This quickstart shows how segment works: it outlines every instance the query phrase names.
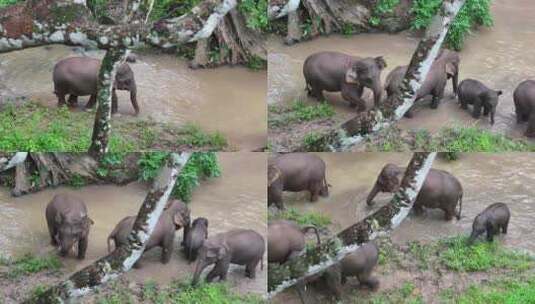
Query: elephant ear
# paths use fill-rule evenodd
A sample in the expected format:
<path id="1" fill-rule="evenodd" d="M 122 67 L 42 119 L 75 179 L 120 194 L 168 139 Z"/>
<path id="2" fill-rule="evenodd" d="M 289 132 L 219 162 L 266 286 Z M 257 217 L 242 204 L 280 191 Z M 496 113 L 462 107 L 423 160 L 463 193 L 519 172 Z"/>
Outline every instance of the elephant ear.
<path id="1" fill-rule="evenodd" d="M 173 222 L 175 226 L 177 229 L 181 227 L 185 226 L 184 219 L 180 213 L 178 211 L 173 217 Z"/>
<path id="2" fill-rule="evenodd" d="M 352 65 L 351 67 L 346 70 L 345 77 L 345 82 L 351 84 L 357 84 L 359 83 L 358 78 L 357 68 L 356 65 Z"/>
<path id="3" fill-rule="evenodd" d="M 376 64 L 380 70 L 381 70 L 387 67 L 387 63 L 386 62 L 382 56 L 380 56 L 375 58 L 374 59 Z"/>
<path id="4" fill-rule="evenodd" d="M 280 178 L 281 174 L 281 172 L 279 168 L 274 165 L 269 165 L 268 170 L 268 186 L 271 186 L 274 182 Z"/>

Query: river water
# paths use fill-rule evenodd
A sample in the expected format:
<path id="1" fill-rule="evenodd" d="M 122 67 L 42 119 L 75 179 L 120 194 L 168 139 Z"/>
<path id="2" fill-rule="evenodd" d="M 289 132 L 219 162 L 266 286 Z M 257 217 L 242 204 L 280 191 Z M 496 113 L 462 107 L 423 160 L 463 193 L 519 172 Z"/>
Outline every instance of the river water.
<path id="1" fill-rule="evenodd" d="M 496 238 L 503 246 L 535 254 L 535 236 L 532 228 L 535 221 L 535 188 L 531 185 L 535 184 L 535 160 L 530 153 L 508 153 L 502 154 L 470 153 L 461 155 L 458 161 L 448 161 L 438 158 L 434 161 L 433 168 L 446 170 L 460 180 L 464 191 L 462 215 L 460 220 L 445 221 L 443 211 L 435 209 L 427 209 L 423 216 L 410 215 L 391 234 L 392 242 L 404 246 L 410 241 L 418 241 L 427 242 L 460 234 L 469 235 L 474 217 L 492 203 L 501 202 L 507 203 L 512 212 L 507 235 L 500 235 Z M 366 204 L 366 198 L 383 166 L 390 162 L 404 167 L 410 162 L 411 154 L 407 153 L 317 153 L 326 163 L 328 183 L 332 185 L 329 198 L 321 198 L 315 203 L 309 202 L 309 194 L 304 192 L 300 193 L 283 193 L 286 207 L 294 207 L 301 211 L 315 211 L 332 218 L 330 230 L 335 233 L 362 219 L 390 201 L 391 194 L 381 193 L 375 198 L 376 205 L 370 208 Z M 411 275 L 393 274 L 380 275 L 381 289 L 391 288 L 406 280 L 414 280 Z M 300 303 L 297 293 L 293 290 L 288 290 L 275 298 L 273 303 Z M 350 292 L 348 286 L 345 291 Z"/>
<path id="2" fill-rule="evenodd" d="M 85 260 L 80 262 L 73 257 L 62 258 L 67 272 L 73 272 L 91 263 L 96 259 L 107 254 L 106 240 L 110 232 L 123 217 L 136 214 L 147 193 L 148 185 L 136 182 L 125 186 L 105 185 L 88 186 L 78 189 L 60 187 L 16 198 L 11 197 L 8 190 L 3 188 L 0 193 L 0 256 L 16 256 L 29 252 L 36 254 L 44 254 L 55 250 L 50 246 L 44 212 L 47 204 L 56 193 L 70 193 L 81 197 L 87 205 L 89 214 L 95 223 L 91 228 L 88 252 Z M 194 191 L 192 201 L 190 205 L 192 218 L 205 217 L 209 220 L 209 236 L 235 228 L 251 228 L 266 237 L 266 155 L 259 153 L 241 153 L 218 153 L 222 171 L 221 177 L 205 181 Z M 130 270 L 124 277 L 139 283 L 150 281 L 155 281 L 160 284 L 167 284 L 176 278 L 190 278 L 194 270 L 194 263 L 189 264 L 177 248 L 182 238 L 182 231 L 178 231 L 175 241 L 175 250 L 171 260 L 166 266 L 160 263 L 160 249 L 153 249 L 143 256 L 143 268 Z M 258 267 L 256 280 L 252 280 L 244 276 L 244 267 L 232 267 L 228 279 L 236 291 L 262 294 L 266 292 L 267 276 L 267 267 L 262 271 Z"/>
<path id="3" fill-rule="evenodd" d="M 481 28 L 473 35 L 469 35 L 461 52 L 460 80 L 467 78 L 476 78 L 491 88 L 503 90 L 497 110 L 494 127 L 487 119 L 474 120 L 468 111 L 460 109 L 452 95 L 451 83 L 446 89 L 445 97 L 437 110 L 429 109 L 428 105 L 419 107 L 412 119 L 403 119 L 398 123 L 399 127 L 406 130 L 423 128 L 435 132 L 446 125 L 475 125 L 514 137 L 523 137 L 526 125 L 517 125 L 512 96 L 515 88 L 523 80 L 535 77 L 535 66 L 532 61 L 535 56 L 535 21 L 532 17 L 535 13 L 535 2 L 530 0 L 509 1 L 505 0 L 494 0 L 492 4 L 492 13 L 494 17 L 494 26 L 490 28 Z M 383 81 L 391 70 L 400 65 L 407 65 L 420 39 L 406 32 L 396 34 L 363 34 L 347 37 L 336 35 L 316 39 L 289 47 L 282 44 L 281 40 L 272 38 L 270 45 L 268 85 L 268 103 L 286 103 L 298 99 L 313 103 L 318 102 L 306 96 L 304 78 L 302 74 L 302 65 L 307 56 L 318 51 L 337 51 L 364 57 L 375 56 L 384 56 L 388 66 L 383 73 Z M 350 117 L 353 112 L 339 94 L 326 93 L 327 100 L 334 105 L 337 112 L 343 117 Z M 367 104 L 371 107 L 371 93 L 366 89 Z"/>
<path id="4" fill-rule="evenodd" d="M 187 123 L 195 123 L 208 131 L 218 131 L 225 135 L 233 146 L 240 150 L 253 150 L 264 146 L 266 141 L 266 108 L 265 104 L 266 88 L 266 71 L 256 72 L 243 67 L 221 67 L 216 69 L 196 70 L 189 69 L 186 61 L 169 54 L 143 54 L 138 56 L 137 63 L 129 64 L 133 70 L 138 88 L 138 100 L 141 109 L 140 118 L 179 125 Z M 79 49 L 60 45 L 34 48 L 0 55 L 0 80 L 3 84 L 0 88 L 0 95 L 25 96 L 38 101 L 49 107 L 56 107 L 57 99 L 53 92 L 52 71 L 56 62 L 66 57 L 80 56 Z M 118 91 L 119 101 L 119 114 L 129 117 L 134 114 L 127 91 Z M 102 58 L 103 52 L 89 51 L 85 55 Z M 89 97 L 81 97 L 79 103 L 83 106 Z"/>

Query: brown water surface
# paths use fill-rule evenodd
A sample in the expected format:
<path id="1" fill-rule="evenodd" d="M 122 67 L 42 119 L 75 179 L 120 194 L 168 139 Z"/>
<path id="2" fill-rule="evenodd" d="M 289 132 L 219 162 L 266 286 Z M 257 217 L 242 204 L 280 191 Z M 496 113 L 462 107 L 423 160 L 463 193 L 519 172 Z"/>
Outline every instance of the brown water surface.
<path id="1" fill-rule="evenodd" d="M 503 90 L 497 110 L 494 127 L 487 119 L 474 120 L 467 111 L 460 109 L 452 95 L 451 83 L 446 90 L 446 95 L 438 110 L 432 110 L 426 105 L 419 106 L 413 119 L 403 119 L 397 124 L 403 129 L 411 129 L 424 128 L 434 132 L 447 125 L 475 125 L 515 137 L 523 137 L 525 125 L 517 125 L 512 97 L 513 91 L 520 82 L 529 78 L 535 78 L 535 21 L 532 17 L 535 13 L 535 2 L 530 0 L 509 1 L 505 0 L 494 0 L 492 4 L 492 13 L 494 17 L 494 26 L 490 28 L 481 28 L 473 35 L 468 36 L 461 54 L 460 80 L 467 78 L 476 78 L 491 88 Z M 347 37 L 336 35 L 318 38 L 308 42 L 304 42 L 290 47 L 283 45 L 279 39 L 272 39 L 270 45 L 268 85 L 268 103 L 286 103 L 298 99 L 314 103 L 318 102 L 307 97 L 304 90 L 305 84 L 302 72 L 302 65 L 307 56 L 318 51 L 337 51 L 364 57 L 383 55 L 388 65 L 383 74 L 383 81 L 389 72 L 397 66 L 408 64 L 419 39 L 404 32 L 396 35 L 382 34 L 363 34 Z M 337 112 L 348 116 L 352 111 L 338 93 L 334 94 L 328 93 L 326 97 L 328 101 L 334 104 Z M 370 94 L 368 93 L 369 106 L 371 106 Z"/>
<path id="2" fill-rule="evenodd" d="M 136 214 L 147 193 L 148 185 L 137 183 L 132 183 L 126 186 L 102 185 L 85 187 L 78 189 L 63 187 L 47 190 L 14 199 L 4 187 L 0 193 L 0 256 L 15 256 L 29 252 L 36 254 L 42 254 L 55 251 L 50 245 L 44 213 L 47 204 L 56 193 L 70 193 L 81 197 L 86 203 L 89 215 L 95 222 L 91 229 L 88 252 L 85 260 L 81 263 L 73 257 L 61 258 L 68 272 L 80 269 L 107 253 L 106 241 L 109 234 L 123 217 Z M 227 231 L 234 228 L 246 228 L 255 230 L 265 237 L 266 233 L 266 168 L 266 155 L 259 153 L 218 153 L 222 169 L 222 177 L 202 182 L 194 192 L 191 207 L 192 219 L 205 216 L 209 221 L 209 235 Z M 153 249 L 142 257 L 143 268 L 133 269 L 124 276 L 135 282 L 155 281 L 161 284 L 167 284 L 176 278 L 189 278 L 193 272 L 195 265 L 187 262 L 179 249 L 175 251 L 171 260 L 166 266 L 160 263 L 160 249 Z M 232 267 L 228 279 L 238 292 L 265 293 L 267 280 L 267 268 L 257 268 L 257 276 L 255 280 L 244 277 L 244 267 Z M 182 231 L 178 231 L 175 241 L 175 250 L 182 238 Z"/>
<path id="3" fill-rule="evenodd" d="M 243 67 L 221 67 L 216 69 L 192 70 L 188 68 L 187 62 L 172 55 L 162 54 L 144 54 L 138 56 L 137 63 L 130 64 L 133 70 L 138 88 L 138 100 L 141 110 L 140 118 L 179 125 L 194 123 L 209 131 L 218 131 L 225 135 L 234 146 L 241 150 L 250 150 L 263 147 L 266 141 L 266 109 L 265 105 L 266 87 L 266 75 L 265 71 L 255 72 Z M 53 92 L 52 71 L 56 62 L 66 57 L 80 56 L 79 48 L 56 45 L 51 46 L 34 48 L 0 55 L 0 78 L 5 88 L 0 87 L 0 95 L 29 97 L 49 107 L 56 107 L 57 99 Z M 133 109 L 129 100 L 129 94 L 125 91 L 118 91 L 119 101 L 119 114 L 128 116 L 133 115 Z M 89 51 L 86 55 L 99 58 L 103 57 L 103 52 Z M 80 97 L 80 103 L 84 105 L 89 97 Z"/>

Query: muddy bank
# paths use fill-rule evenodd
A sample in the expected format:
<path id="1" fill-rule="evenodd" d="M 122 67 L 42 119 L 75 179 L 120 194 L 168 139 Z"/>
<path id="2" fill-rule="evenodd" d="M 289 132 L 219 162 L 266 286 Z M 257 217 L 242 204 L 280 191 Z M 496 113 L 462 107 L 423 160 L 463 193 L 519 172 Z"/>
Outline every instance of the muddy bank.
<path id="1" fill-rule="evenodd" d="M 44 215 L 44 209 L 54 194 L 67 192 L 78 195 L 86 202 L 90 216 L 94 221 L 90 234 L 89 246 L 86 259 L 81 263 L 73 257 L 62 259 L 65 274 L 76 271 L 107 253 L 106 239 L 119 220 L 125 216 L 136 214 L 140 204 L 145 197 L 148 186 L 137 182 L 124 186 L 89 186 L 78 189 L 64 187 L 48 190 L 18 198 L 11 197 L 7 188 L 0 191 L 0 250 L 0 256 L 18 256 L 27 252 L 37 255 L 41 255 L 55 251 L 50 245 Z M 194 192 L 192 202 L 190 203 L 192 218 L 205 217 L 209 220 L 209 235 L 235 228 L 251 228 L 265 236 L 266 232 L 265 166 L 266 160 L 264 154 L 254 153 L 218 153 L 222 171 L 221 177 L 203 182 Z M 175 251 L 169 264 L 163 266 L 160 262 L 160 249 L 155 249 L 142 257 L 143 268 L 130 271 L 124 277 L 131 282 L 138 283 L 153 281 L 164 286 L 174 279 L 185 279 L 191 277 L 195 264 L 189 264 L 177 248 L 182 238 L 182 231 L 178 231 L 175 240 Z M 228 279 L 231 285 L 238 292 L 263 294 L 266 288 L 267 278 L 267 270 L 257 269 L 257 278 L 253 280 L 244 277 L 244 267 L 232 267 Z M 3 291 L 5 296 L 9 296 L 9 289 Z"/>
<path id="2" fill-rule="evenodd" d="M 507 236 L 500 235 L 497 240 L 507 248 L 535 253 L 535 237 L 532 232 L 532 224 L 535 219 L 535 191 L 531 185 L 535 182 L 535 162 L 531 154 L 525 153 L 492 154 L 482 153 L 461 154 L 460 160 L 449 162 L 438 158 L 432 167 L 448 171 L 458 178 L 462 184 L 464 191 L 462 216 L 460 220 L 444 221 L 442 210 L 427 209 L 423 216 L 410 215 L 391 235 L 392 242 L 397 246 L 406 247 L 408 242 L 417 241 L 425 244 L 452 236 L 469 234 L 474 217 L 487 206 L 496 202 L 506 202 L 511 210 L 511 219 Z M 327 164 L 327 180 L 331 185 L 329 198 L 320 198 L 317 203 L 310 203 L 308 193 L 284 193 L 286 207 L 294 207 L 301 211 L 315 211 L 332 219 L 330 230 L 335 233 L 360 220 L 390 200 L 390 194 L 380 194 L 375 198 L 376 204 L 373 208 L 366 206 L 365 200 L 383 166 L 389 162 L 404 166 L 409 162 L 412 155 L 395 153 L 317 153 Z M 421 278 L 421 273 L 397 272 L 395 276 L 391 274 L 378 274 L 382 283 L 379 292 L 394 287 L 399 287 L 400 282 L 407 280 L 424 284 L 429 278 Z M 288 302 L 299 303 L 298 295 L 292 290 L 277 297 L 276 303 Z M 467 284 L 478 280 L 477 275 L 461 274 L 461 280 Z"/>
<path id="3" fill-rule="evenodd" d="M 436 111 L 429 108 L 425 102 L 418 106 L 413 119 L 403 119 L 398 124 L 403 130 L 426 129 L 434 133 L 442 127 L 450 125 L 474 125 L 516 138 L 524 138 L 525 124 L 517 126 L 512 95 L 514 90 L 520 82 L 535 75 L 535 68 L 531 63 L 535 50 L 532 46 L 535 36 L 535 21 L 531 17 L 535 11 L 535 3 L 527 0 L 513 2 L 502 0 L 495 0 L 492 5 L 492 12 L 495 23 L 492 28 L 482 28 L 467 39 L 461 54 L 460 80 L 467 78 L 477 78 L 490 87 L 504 91 L 497 109 L 495 126 L 491 126 L 488 119 L 474 120 L 468 112 L 460 109 L 452 95 L 451 84 L 446 89 L 445 97 Z M 302 64 L 307 56 L 318 51 L 338 51 L 365 57 L 383 55 L 388 65 L 383 74 L 383 81 L 389 72 L 397 66 L 408 64 L 419 39 L 406 32 L 393 35 L 385 34 L 364 34 L 348 37 L 336 35 L 320 38 L 290 47 L 284 46 L 279 40 L 274 38 L 270 41 L 271 51 L 269 56 L 268 99 L 269 104 L 288 103 L 297 99 L 312 103 L 318 102 L 307 97 L 304 90 L 305 84 L 302 74 Z M 352 111 L 340 95 L 327 93 L 325 97 L 335 108 L 341 119 L 351 115 Z M 371 106 L 371 97 L 368 93 L 368 106 Z"/>
<path id="4" fill-rule="evenodd" d="M 182 125 L 189 123 L 197 124 L 207 131 L 219 131 L 236 147 L 241 150 L 251 150 L 265 146 L 266 118 L 265 100 L 266 90 L 266 71 L 256 72 L 243 67 L 225 67 L 207 70 L 192 70 L 188 68 L 187 62 L 172 55 L 162 54 L 140 54 L 137 63 L 131 64 L 138 88 L 138 100 L 141 110 L 140 119 Z M 63 58 L 82 55 L 79 49 L 60 45 L 53 45 L 45 47 L 34 48 L 0 55 L 0 78 L 5 88 L 0 87 L 0 96 L 25 97 L 36 100 L 49 107 L 55 107 L 58 101 L 53 93 L 52 72 L 55 63 Z M 129 119 L 133 114 L 133 109 L 129 101 L 129 92 L 118 91 L 119 101 L 119 114 L 123 116 L 114 119 Z M 101 58 L 104 54 L 99 51 L 88 51 L 84 55 Z M 83 106 L 89 97 L 81 97 L 79 104 Z"/>

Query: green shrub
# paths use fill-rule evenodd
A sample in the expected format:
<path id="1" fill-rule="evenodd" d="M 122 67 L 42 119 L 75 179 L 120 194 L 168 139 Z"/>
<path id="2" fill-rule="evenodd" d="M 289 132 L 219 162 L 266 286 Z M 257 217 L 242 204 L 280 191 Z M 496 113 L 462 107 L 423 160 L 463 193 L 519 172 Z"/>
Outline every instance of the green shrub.
<path id="1" fill-rule="evenodd" d="M 275 214 L 269 214 L 270 219 L 284 219 L 294 221 L 301 226 L 311 226 L 309 225 L 315 226 L 319 228 L 325 228 L 331 224 L 331 219 L 323 214 L 316 212 L 301 212 L 294 208 L 286 208 L 286 209 Z"/>
<path id="2" fill-rule="evenodd" d="M 267 0 L 243 0 L 238 2 L 238 8 L 240 12 L 246 16 L 246 23 L 249 28 L 262 31 L 267 31 L 269 28 L 269 22 L 267 14 L 268 8 L 268 4 Z"/>
<path id="3" fill-rule="evenodd" d="M 56 255 L 50 255 L 41 257 L 35 256 L 31 254 L 26 254 L 21 257 L 13 259 L 5 258 L 0 259 L 0 265 L 4 265 L 9 267 L 8 277 L 13 278 L 17 278 L 26 275 L 36 273 L 47 270 L 52 271 L 56 271 L 60 269 L 62 265 L 61 261 L 59 259 Z"/>
<path id="4" fill-rule="evenodd" d="M 0 0 L 0 8 L 3 7 L 18 3 L 19 2 L 23 1 L 21 0 Z"/>
<path id="5" fill-rule="evenodd" d="M 399 4 L 400 0 L 379 0 L 374 9 L 372 15 L 370 19 L 370 24 L 374 26 L 379 26 L 381 22 L 381 16 L 383 16 L 392 12 L 397 5 Z"/>
<path id="6" fill-rule="evenodd" d="M 212 152 L 195 152 L 190 158 L 185 166 L 182 170 L 177 180 L 177 184 L 176 184 L 172 194 L 175 197 L 180 199 L 185 202 L 190 202 L 191 200 L 193 190 L 198 186 L 201 179 L 217 177 L 221 175 L 221 170 L 217 160 L 216 154 Z"/>
<path id="7" fill-rule="evenodd" d="M 471 286 L 460 295 L 457 297 L 454 293 L 451 297 L 451 301 L 445 303 L 474 304 L 478 304 L 525 303 L 535 303 L 535 277 L 530 277 L 526 279 L 512 278 L 493 281 L 487 284 L 475 285 Z"/>
<path id="8" fill-rule="evenodd" d="M 493 19 L 490 10 L 490 6 L 491 0 L 466 0 L 465 4 L 450 27 L 446 40 L 447 45 L 452 48 L 458 50 L 462 49 L 466 35 L 470 33 L 471 29 L 478 26 L 493 26 Z M 430 25 L 432 18 L 436 15 L 442 4 L 442 0 L 414 0 L 412 6 L 411 11 L 414 16 L 411 25 L 411 29 L 425 29 Z"/>

